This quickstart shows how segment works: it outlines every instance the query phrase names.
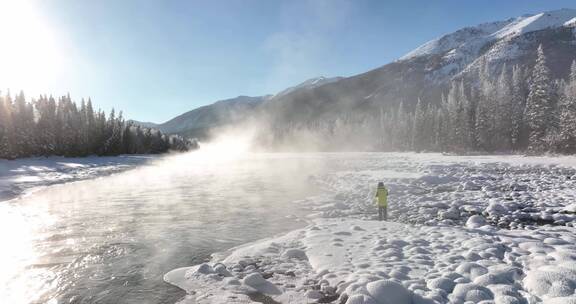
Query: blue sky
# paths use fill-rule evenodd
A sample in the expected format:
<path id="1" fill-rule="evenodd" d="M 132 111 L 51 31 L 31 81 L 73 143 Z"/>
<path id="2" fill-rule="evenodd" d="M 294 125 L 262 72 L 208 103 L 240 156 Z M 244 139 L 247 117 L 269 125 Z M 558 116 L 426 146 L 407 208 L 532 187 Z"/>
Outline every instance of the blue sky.
<path id="1" fill-rule="evenodd" d="M 91 96 L 97 106 L 107 110 L 113 107 L 123 111 L 128 118 L 146 121 L 162 122 L 191 109 L 219 100 L 242 95 L 254 96 L 274 93 L 315 76 L 350 76 L 384 65 L 429 40 L 465 26 L 548 10 L 576 6 L 574 1 L 527 0 L 503 1 L 447 1 L 289 0 L 284 1 L 262 0 L 149 1 L 145 0 L 48 0 L 30 2 L 29 6 L 20 10 L 33 10 L 40 23 L 38 28 L 51 30 L 48 34 L 32 29 L 26 42 L 19 44 L 34 46 L 40 57 L 53 63 L 33 80 L 16 82 L 4 81 L 13 90 L 23 89 L 31 95 L 42 93 L 64 94 L 69 91 L 74 99 Z"/>

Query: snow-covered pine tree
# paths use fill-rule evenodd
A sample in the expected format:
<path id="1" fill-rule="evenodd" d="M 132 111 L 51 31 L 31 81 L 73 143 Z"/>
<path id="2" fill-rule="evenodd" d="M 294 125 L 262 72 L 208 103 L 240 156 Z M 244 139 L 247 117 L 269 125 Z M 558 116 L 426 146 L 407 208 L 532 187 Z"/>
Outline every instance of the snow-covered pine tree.
<path id="1" fill-rule="evenodd" d="M 489 115 L 488 110 L 485 103 L 479 102 L 476 110 L 475 129 L 477 149 L 487 151 L 491 149 L 490 144 L 490 128 Z"/>
<path id="2" fill-rule="evenodd" d="M 496 114 L 497 124 L 495 130 L 496 137 L 495 142 L 498 149 L 506 151 L 510 150 L 512 146 L 512 133 L 513 127 L 511 118 L 514 110 L 513 107 L 511 78 L 506 64 L 504 64 L 495 84 L 497 100 L 497 110 Z"/>
<path id="3" fill-rule="evenodd" d="M 430 151 L 436 150 L 434 138 L 436 133 L 434 132 L 436 124 L 436 107 L 429 103 L 428 102 L 425 108 L 424 108 L 422 128 L 422 143 L 421 145 L 423 149 Z"/>
<path id="4" fill-rule="evenodd" d="M 439 108 L 437 117 L 438 117 L 437 135 L 438 141 L 437 140 L 439 150 L 446 151 L 450 149 L 451 142 L 450 135 L 451 133 L 450 116 L 448 108 L 448 103 L 447 99 L 443 93 L 441 96 L 441 103 Z"/>
<path id="5" fill-rule="evenodd" d="M 461 120 L 463 110 L 462 103 L 462 97 L 459 90 L 459 82 L 452 82 L 450 85 L 450 89 L 447 95 L 445 104 L 446 108 L 448 127 L 445 131 L 448 131 L 447 137 L 449 144 L 449 150 L 460 150 L 462 145 L 462 136 L 464 132 Z"/>
<path id="6" fill-rule="evenodd" d="M 37 149 L 40 154 L 46 156 L 55 154 L 56 126 L 56 104 L 53 98 L 49 98 L 46 96 L 41 96 L 35 105 L 36 111 L 38 114 L 38 119 L 35 130 L 36 141 L 38 145 Z"/>
<path id="7" fill-rule="evenodd" d="M 412 130 L 412 137 L 411 148 L 418 152 L 422 150 L 424 146 L 425 142 L 425 131 L 426 133 L 425 126 L 426 128 L 425 121 L 425 110 L 421 100 L 422 99 L 418 99 L 414 113 L 413 125 Z"/>
<path id="8" fill-rule="evenodd" d="M 478 90 L 475 95 L 477 100 L 476 108 L 476 114 L 475 131 L 477 147 L 481 150 L 488 151 L 493 151 L 499 148 L 497 145 L 497 130 L 499 114 L 498 113 L 498 89 L 489 68 L 487 61 L 483 60 L 478 76 L 479 84 Z"/>
<path id="9" fill-rule="evenodd" d="M 15 152 L 20 156 L 32 156 L 34 152 L 33 150 L 36 144 L 34 134 L 34 114 L 32 105 L 27 102 L 22 91 L 16 95 L 14 102 L 14 108 L 12 120 L 14 128 L 15 142 Z"/>
<path id="10" fill-rule="evenodd" d="M 512 148 L 516 150 L 522 149 L 523 140 L 521 135 L 524 135 L 524 121 L 523 123 L 524 116 L 526 97 L 525 82 L 523 70 L 518 66 L 514 66 L 512 70 L 511 97 L 510 101 L 511 105 L 511 111 L 510 122 L 511 130 L 510 132 Z"/>
<path id="11" fill-rule="evenodd" d="M 576 153 L 576 61 L 573 61 L 571 67 L 569 78 L 563 89 L 559 107 L 559 126 L 558 147 L 561 153 Z"/>
<path id="12" fill-rule="evenodd" d="M 541 44 L 537 52 L 536 64 L 533 69 L 529 89 L 525 112 L 525 120 L 529 129 L 529 139 L 528 152 L 533 153 L 542 153 L 548 149 L 545 139 L 548 130 L 549 122 L 553 120 L 552 95 L 552 87 L 550 77 L 550 72 L 546 64 L 546 58 Z"/>
<path id="13" fill-rule="evenodd" d="M 12 107 L 11 100 L 8 95 L 5 97 L 0 95 L 0 158 L 11 158 L 15 157 L 12 149 L 13 147 L 13 136 L 12 111 Z"/>

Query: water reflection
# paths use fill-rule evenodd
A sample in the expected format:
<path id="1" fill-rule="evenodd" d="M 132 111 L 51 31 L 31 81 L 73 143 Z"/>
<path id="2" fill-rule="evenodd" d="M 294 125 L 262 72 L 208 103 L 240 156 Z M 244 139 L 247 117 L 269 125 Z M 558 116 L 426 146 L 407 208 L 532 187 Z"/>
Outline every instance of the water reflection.
<path id="1" fill-rule="evenodd" d="M 181 291 L 162 282 L 162 275 L 171 269 L 200 262 L 216 251 L 298 227 L 304 223 L 288 219 L 286 215 L 301 215 L 293 202 L 316 191 L 307 176 L 325 170 L 326 163 L 321 158 L 271 154 L 215 155 L 208 152 L 171 156 L 141 168 L 104 178 L 50 187 L 22 199 L 0 204 L 0 241 L 6 245 L 0 253 L 0 298 L 3 303 L 118 303 L 120 298 L 122 303 L 173 303 L 183 295 Z"/>

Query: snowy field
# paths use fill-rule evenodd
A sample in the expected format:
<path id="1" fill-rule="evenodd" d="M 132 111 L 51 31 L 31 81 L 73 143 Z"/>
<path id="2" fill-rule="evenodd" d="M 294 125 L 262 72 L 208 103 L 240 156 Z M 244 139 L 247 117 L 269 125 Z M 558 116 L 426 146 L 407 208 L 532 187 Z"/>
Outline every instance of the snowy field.
<path id="1" fill-rule="evenodd" d="M 105 157 L 66 158 L 60 157 L 34 158 L 29 158 L 14 160 L 0 160 L 0 201 L 11 199 L 20 195 L 28 190 L 35 189 L 45 186 L 87 179 L 119 172 L 129 169 L 158 157 L 155 156 L 139 156 L 128 156 Z"/>
<path id="2" fill-rule="evenodd" d="M 346 159 L 341 160 L 344 169 L 309 176 L 309 181 L 323 190 L 322 194 L 299 201 L 295 205 L 307 210 L 309 225 L 305 228 L 215 254 L 210 262 L 192 267 L 176 269 L 165 275 L 165 280 L 185 290 L 190 294 L 180 303 L 375 303 L 388 304 L 431 303 L 576 303 L 576 231 L 573 227 L 576 209 L 575 201 L 576 157 L 479 156 L 469 157 L 445 156 L 437 154 L 358 154 L 348 159 L 355 166 L 345 166 Z M 373 199 L 376 182 L 383 180 L 390 189 L 390 217 L 388 222 L 375 221 L 376 209 Z"/>

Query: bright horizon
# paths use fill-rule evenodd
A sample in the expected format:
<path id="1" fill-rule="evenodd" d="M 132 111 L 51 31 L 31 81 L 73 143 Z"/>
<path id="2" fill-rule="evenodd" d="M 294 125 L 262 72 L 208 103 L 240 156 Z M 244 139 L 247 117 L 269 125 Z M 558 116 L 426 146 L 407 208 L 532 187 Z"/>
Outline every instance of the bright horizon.
<path id="1" fill-rule="evenodd" d="M 427 41 L 467 26 L 524 15 L 574 6 L 573 1 L 532 1 L 528 3 L 485 1 L 478 3 L 447 1 L 440 3 L 422 3 L 418 1 L 397 1 L 393 2 L 336 0 L 306 1 L 134 1 L 101 1 L 85 2 L 64 0 L 44 1 L 7 1 L 0 2 L 0 37 L 11 44 L 0 49 L 0 87 L 4 93 L 8 88 L 14 94 L 23 89 L 28 98 L 42 94 L 63 95 L 69 92 L 74 100 L 91 97 L 97 107 L 108 111 L 113 107 L 124 112 L 126 118 L 160 123 L 200 106 L 241 95 L 256 96 L 275 93 L 313 77 L 352 76 L 387 64 Z"/>

